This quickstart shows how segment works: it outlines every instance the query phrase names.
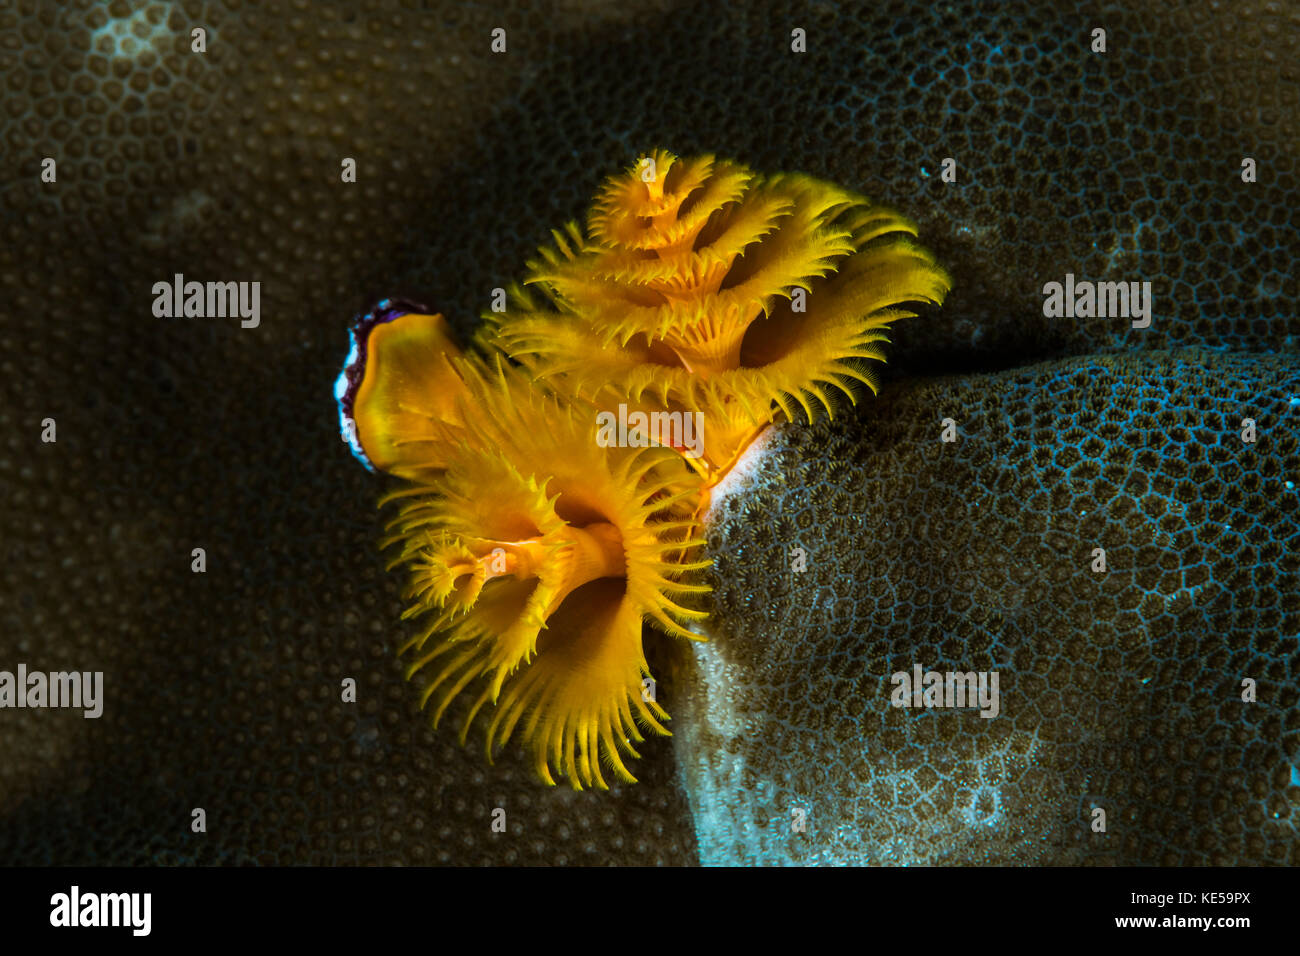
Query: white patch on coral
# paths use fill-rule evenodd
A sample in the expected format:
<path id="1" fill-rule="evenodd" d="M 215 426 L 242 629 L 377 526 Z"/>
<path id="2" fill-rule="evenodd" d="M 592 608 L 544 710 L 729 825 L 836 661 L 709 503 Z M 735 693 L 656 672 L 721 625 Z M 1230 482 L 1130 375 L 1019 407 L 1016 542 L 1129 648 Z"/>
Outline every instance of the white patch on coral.
<path id="1" fill-rule="evenodd" d="M 761 800 L 737 799 L 736 787 L 745 777 L 745 760 L 742 754 L 715 754 L 701 739 L 702 733 L 731 737 L 743 733 L 744 723 L 736 704 L 748 695 L 738 688 L 744 678 L 727 660 L 716 643 L 694 644 L 698 683 L 681 709 L 682 718 L 674 728 L 674 739 L 678 745 L 679 767 L 692 810 L 702 865 L 734 865 L 738 860 L 772 860 L 762 835 L 768 827 L 760 825 L 753 812 L 764 804 Z"/>
<path id="2" fill-rule="evenodd" d="M 156 247 L 167 243 L 177 236 L 193 232 L 202 226 L 204 218 L 213 206 L 212 196 L 200 189 L 195 189 L 176 197 L 165 209 L 151 216 L 144 229 L 139 235 L 140 241 L 147 246 Z"/>
<path id="3" fill-rule="evenodd" d="M 985 826 L 994 827 L 1004 822 L 1002 807 L 1002 794 L 999 788 L 985 784 L 975 788 L 972 793 L 972 802 L 962 813 L 965 823 L 971 827 Z"/>
<path id="4" fill-rule="evenodd" d="M 935 815 L 924 828 L 911 832 L 915 825 L 906 807 L 879 805 L 865 789 L 856 800 L 861 817 L 836 824 L 818 818 L 819 807 L 815 795 L 811 805 L 790 793 L 788 773 L 785 788 L 748 766 L 742 740 L 763 729 L 770 719 L 762 695 L 744 666 L 733 660 L 722 642 L 693 644 L 695 667 L 692 682 L 681 690 L 674 707 L 674 744 L 681 780 L 691 809 L 702 866 L 768 865 L 891 866 L 935 865 L 944 862 L 935 847 L 949 847 L 956 855 L 968 848 L 977 856 L 979 846 L 989 840 L 1005 843 L 1015 822 L 1007 817 L 1004 794 L 1011 781 L 1007 762 L 1033 763 L 1038 746 L 1036 738 L 1016 733 L 989 751 L 965 762 L 960 774 L 978 780 L 948 812 Z M 872 774 L 870 782 L 898 794 L 910 791 L 920 794 L 917 769 Z M 898 812 L 902 826 L 882 828 L 893 835 L 883 841 L 866 836 L 877 814 L 886 820 Z M 790 811 L 792 805 L 806 808 L 810 838 L 792 833 Z M 780 793 L 791 803 L 778 802 Z"/>
<path id="5" fill-rule="evenodd" d="M 745 494 L 766 459 L 777 443 L 776 439 L 782 434 L 784 425 L 770 425 L 746 448 L 732 468 L 712 491 L 710 506 L 703 518 L 704 525 L 710 524 L 727 500 L 738 494 Z"/>
<path id="6" fill-rule="evenodd" d="M 135 60 L 147 51 L 159 52 L 157 46 L 164 38 L 176 36 L 167 24 L 173 4 L 156 0 L 148 0 L 126 17 L 112 18 L 92 33 L 91 42 L 92 51 L 101 51 L 101 39 L 108 37 L 112 42 L 112 52 L 106 54 L 112 59 L 124 59 Z"/>

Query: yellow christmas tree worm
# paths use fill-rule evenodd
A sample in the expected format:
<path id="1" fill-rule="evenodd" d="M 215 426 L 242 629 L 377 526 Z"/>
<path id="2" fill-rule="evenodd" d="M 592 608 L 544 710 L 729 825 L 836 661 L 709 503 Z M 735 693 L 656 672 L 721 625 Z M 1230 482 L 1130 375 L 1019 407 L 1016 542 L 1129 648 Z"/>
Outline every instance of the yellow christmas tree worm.
<path id="1" fill-rule="evenodd" d="M 510 310 L 486 315 L 492 325 L 485 339 L 526 364 L 534 374 L 606 407 L 628 401 L 665 408 L 703 411 L 706 417 L 705 466 L 711 482 L 719 479 L 764 426 L 779 416 L 831 414 L 839 397 L 854 401 L 854 382 L 876 388 L 867 361 L 884 361 L 880 346 L 892 321 L 914 315 L 905 303 L 941 303 L 951 282 L 929 253 L 912 241 L 916 226 L 898 214 L 836 186 L 800 174 L 759 177 L 743 167 L 708 156 L 684 160 L 658 150 L 629 171 L 606 182 L 588 217 L 586 233 L 572 223 L 529 266 L 523 286 L 512 286 Z"/>
<path id="2" fill-rule="evenodd" d="M 518 732 L 542 780 L 554 784 L 556 771 L 575 786 L 607 787 L 603 765 L 619 780 L 634 781 L 623 757 L 636 757 L 643 730 L 666 735 L 663 707 L 641 692 L 649 672 L 642 645 L 643 622 L 677 637 L 694 638 L 681 622 L 704 616 L 678 600 L 708 588 L 682 578 L 709 563 L 689 556 L 701 545 L 684 503 L 697 498 L 699 480 L 670 448 L 604 447 L 596 441 L 597 409 L 583 401 L 556 396 L 499 361 L 492 367 L 473 357 L 441 353 L 423 390 L 404 379 L 408 365 L 388 350 L 409 351 L 428 337 L 415 332 L 369 338 L 368 371 L 360 377 L 355 422 L 362 447 L 394 447 L 401 455 L 397 468 L 417 479 L 384 499 L 400 504 L 385 545 L 398 549 L 390 567 L 405 566 L 409 573 L 407 617 L 425 617 L 424 628 L 403 646 L 408 677 L 426 677 L 420 706 L 429 708 L 435 726 L 463 690 L 474 694 L 461 730 L 461 742 L 485 706 L 488 757 Z M 418 421 L 423 431 L 415 443 L 368 433 L 367 421 L 387 429 Z M 454 386 L 450 407 L 434 413 L 440 387 Z M 389 323 L 428 326 L 427 316 L 408 315 Z M 365 415 L 368 402 L 391 415 Z"/>
<path id="3" fill-rule="evenodd" d="M 861 385 L 876 388 L 868 363 L 882 360 L 887 327 L 916 304 L 942 302 L 950 282 L 931 255 L 912 241 L 916 227 L 898 214 L 833 185 L 800 175 L 759 176 L 737 163 L 656 152 L 602 188 L 583 228 L 571 223 L 529 264 L 525 282 L 511 286 L 508 311 L 491 315 L 475 341 L 493 360 L 460 350 L 443 319 L 411 303 L 386 301 L 355 324 L 351 355 L 336 388 L 345 434 L 365 464 L 409 480 L 386 500 L 400 503 L 386 543 L 409 573 L 407 617 L 423 617 L 424 628 L 403 646 L 410 676 L 427 678 L 421 701 L 437 724 L 464 690 L 472 693 L 460 738 L 482 713 L 489 757 L 517 733 L 547 783 L 563 774 L 575 786 L 607 786 L 601 767 L 630 782 L 626 762 L 643 730 L 665 734 L 663 708 L 642 693 L 644 622 L 676 637 L 692 637 L 683 624 L 704 616 L 687 598 L 708 588 L 688 579 L 703 566 L 698 518 L 714 486 L 772 421 L 829 415 Z M 668 437 L 646 424 L 666 419 L 683 426 Z"/>

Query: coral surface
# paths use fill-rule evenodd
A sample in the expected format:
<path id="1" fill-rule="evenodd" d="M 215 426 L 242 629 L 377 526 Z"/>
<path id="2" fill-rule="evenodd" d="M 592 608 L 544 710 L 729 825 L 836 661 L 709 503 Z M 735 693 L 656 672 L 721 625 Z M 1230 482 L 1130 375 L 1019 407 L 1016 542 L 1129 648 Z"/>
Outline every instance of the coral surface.
<path id="1" fill-rule="evenodd" d="M 710 515 L 710 550 L 714 557 L 715 641 L 698 647 L 679 710 L 678 754 L 705 862 L 1164 865 L 1300 863 L 1300 788 L 1294 786 L 1300 739 L 1300 371 L 1291 361 L 1191 351 L 1057 361 L 996 374 L 900 384 L 881 393 L 867 417 L 805 429 L 786 427 L 770 439 Z M 988 720 L 977 710 L 919 710 L 891 707 L 891 674 L 923 670 L 1000 672 L 1000 711 Z M 1255 443 L 1240 438 L 1245 416 L 1258 423 Z M 956 421 L 956 441 L 942 442 L 942 418 Z M 1090 828 L 1098 806 L 1107 812 L 1104 834 Z M 1254 681 L 1255 702 L 1243 702 L 1244 679 Z M 803 810 L 803 833 L 792 827 L 792 811 Z M 1095 547 L 1105 549 L 1105 571 L 1096 570 Z"/>

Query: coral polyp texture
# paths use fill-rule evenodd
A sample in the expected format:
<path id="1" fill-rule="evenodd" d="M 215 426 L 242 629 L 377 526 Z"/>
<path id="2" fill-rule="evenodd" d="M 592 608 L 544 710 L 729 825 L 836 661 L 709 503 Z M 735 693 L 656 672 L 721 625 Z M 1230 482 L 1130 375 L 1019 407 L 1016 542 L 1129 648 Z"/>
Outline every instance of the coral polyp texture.
<path id="1" fill-rule="evenodd" d="M 488 757 L 518 731 L 543 782 L 607 788 L 602 764 L 620 781 L 636 782 L 625 763 L 645 730 L 665 735 L 667 714 L 643 683 L 651 674 L 642 646 L 643 623 L 675 637 L 696 637 L 685 625 L 706 616 L 690 600 L 709 589 L 690 575 L 706 568 L 699 519 L 709 492 L 765 427 L 779 417 L 813 420 L 863 384 L 875 388 L 866 361 L 883 361 L 884 328 L 912 314 L 903 303 L 938 304 L 949 287 L 947 276 L 911 238 L 916 229 L 901 216 L 833 185 L 799 175 L 760 177 L 737 163 L 655 152 L 603 187 L 588 220 L 589 237 L 571 223 L 513 289 L 513 309 L 493 317 L 478 339 L 481 351 L 463 353 L 444 318 L 402 300 L 386 300 L 353 323 L 351 353 L 335 388 L 345 435 L 363 463 L 411 482 L 388 497 L 402 503 L 387 540 L 410 575 L 407 617 L 424 616 L 424 628 L 402 647 L 409 677 L 425 677 L 422 699 L 436 725 L 463 690 L 474 688 L 460 737 L 485 713 Z M 613 407 L 625 418 L 615 429 Z"/>
<path id="2" fill-rule="evenodd" d="M 525 364 L 535 375 L 606 407 L 631 402 L 643 411 L 698 412 L 704 416 L 703 464 L 715 484 L 762 429 L 778 417 L 811 419 L 853 400 L 858 386 L 876 387 L 870 364 L 882 360 L 889 323 L 915 314 L 904 303 L 939 304 L 951 281 L 927 251 L 912 241 L 917 227 L 897 213 L 835 185 L 802 175 L 760 176 L 740 164 L 705 156 L 684 159 L 658 150 L 603 186 L 588 216 L 586 232 L 573 222 L 531 263 L 523 286 L 514 286 L 512 307 L 504 313 L 488 312 L 489 341 Z"/>
<path id="3" fill-rule="evenodd" d="M 1288 357 L 1189 351 L 1064 360 L 991 374 L 899 382 L 882 390 L 874 415 L 775 431 L 743 486 L 717 498 L 709 524 L 714 640 L 697 646 L 676 704 L 681 728 L 673 744 L 705 864 L 1050 864 L 1142 866 L 1300 863 L 1300 709 L 1300 499 L 1294 478 L 1300 471 L 1300 372 Z M 920 662 L 928 670 L 1001 672 L 1001 709 L 995 720 L 970 710 L 920 712 L 891 706 L 890 675 Z M 940 442 L 935 409 L 962 409 L 960 441 Z M 1238 425 L 1246 413 L 1259 419 L 1261 440 L 1244 444 Z M 790 573 L 790 550 L 807 551 L 806 572 Z M 805 831 L 791 828 L 791 809 L 803 810 Z M 1106 571 L 1097 571 L 1095 546 L 1106 550 Z M 1079 396 L 1067 411 L 1055 396 Z M 1247 679 L 1258 698 L 1242 699 Z"/>

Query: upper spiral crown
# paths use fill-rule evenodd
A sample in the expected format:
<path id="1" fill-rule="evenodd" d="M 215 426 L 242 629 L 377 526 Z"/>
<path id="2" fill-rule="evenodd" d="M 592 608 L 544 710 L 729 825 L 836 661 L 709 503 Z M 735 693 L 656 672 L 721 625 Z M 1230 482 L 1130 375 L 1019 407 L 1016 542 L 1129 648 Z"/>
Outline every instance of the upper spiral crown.
<path id="1" fill-rule="evenodd" d="M 893 320 L 916 314 L 898 307 L 901 303 L 941 303 L 951 282 L 927 251 L 911 241 L 917 228 L 900 214 L 837 186 L 802 175 L 759 176 L 742 165 L 708 156 L 682 159 L 660 149 L 602 186 L 588 215 L 586 234 L 572 223 L 531 263 L 523 286 L 514 286 L 512 309 L 490 316 L 489 341 L 543 376 L 564 379 L 563 387 L 603 405 L 654 396 L 653 407 L 705 412 L 710 424 L 705 457 L 717 475 L 726 469 L 756 432 L 780 414 L 815 417 L 819 406 L 832 413 L 836 393 L 853 400 L 853 382 L 876 387 L 865 360 L 883 361 L 884 330 Z"/>

